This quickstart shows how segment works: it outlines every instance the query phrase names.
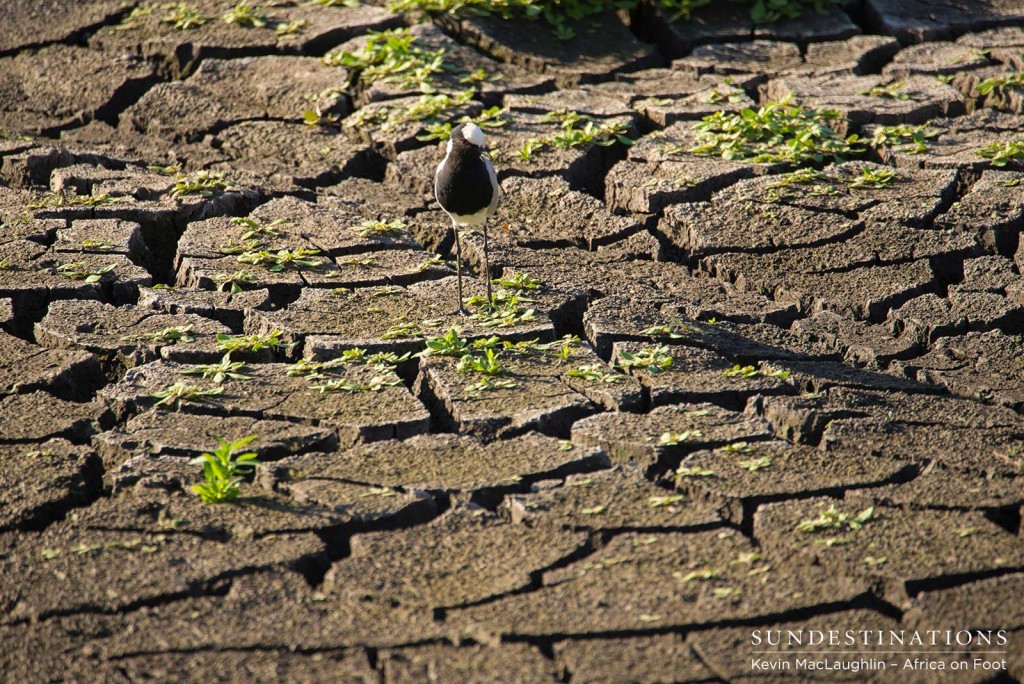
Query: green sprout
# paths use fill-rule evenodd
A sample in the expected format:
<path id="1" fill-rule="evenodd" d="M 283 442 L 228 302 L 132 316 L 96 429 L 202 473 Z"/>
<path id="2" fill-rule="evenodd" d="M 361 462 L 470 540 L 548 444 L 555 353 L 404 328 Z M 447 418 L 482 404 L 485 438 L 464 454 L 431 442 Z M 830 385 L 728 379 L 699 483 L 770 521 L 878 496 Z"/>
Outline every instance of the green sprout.
<path id="1" fill-rule="evenodd" d="M 330 52 L 323 59 L 328 65 L 345 67 L 349 75 L 346 87 L 350 87 L 358 81 L 367 86 L 378 81 L 410 89 L 414 88 L 426 93 L 436 92 L 433 83 L 435 75 L 446 69 L 444 49 L 431 50 L 421 46 L 407 27 L 379 32 L 369 32 L 365 46 L 350 52 L 346 51 Z"/>
<path id="2" fill-rule="evenodd" d="M 310 21 L 303 19 L 292 20 L 281 22 L 276 25 L 275 32 L 278 36 L 285 37 L 295 36 L 301 33 L 304 29 L 310 25 Z"/>
<path id="3" fill-rule="evenodd" d="M 1008 74 L 987 79 L 981 82 L 975 86 L 975 91 L 980 95 L 984 96 L 993 93 L 999 97 L 1006 97 L 1007 91 L 1014 90 L 1024 90 L 1024 72 L 1018 72 L 1013 74 Z"/>
<path id="4" fill-rule="evenodd" d="M 755 472 L 770 467 L 772 463 L 771 457 L 761 457 L 756 459 L 743 460 L 738 462 L 738 466 L 751 472 Z"/>
<path id="5" fill-rule="evenodd" d="M 692 440 L 697 438 L 702 437 L 702 432 L 696 428 L 679 433 L 669 431 L 662 434 L 659 440 L 659 444 L 663 446 L 675 446 Z"/>
<path id="6" fill-rule="evenodd" d="M 55 271 L 60 275 L 64 276 L 73 280 L 83 281 L 86 283 L 92 284 L 100 282 L 105 274 L 110 273 L 115 270 L 117 264 L 112 264 L 91 268 L 81 262 L 71 262 L 58 265 Z"/>
<path id="7" fill-rule="evenodd" d="M 320 250 L 301 247 L 295 250 L 281 249 L 275 252 L 266 249 L 257 251 L 246 251 L 238 255 L 237 260 L 242 263 L 262 266 L 272 272 L 281 272 L 291 268 L 298 270 L 305 268 L 312 269 L 318 268 L 323 265 L 320 259 L 309 258 L 320 254 Z"/>
<path id="8" fill-rule="evenodd" d="M 84 195 L 78 195 L 74 189 L 67 190 L 61 189 L 43 195 L 26 206 L 31 209 L 57 208 L 81 206 L 92 207 L 113 204 L 119 202 L 120 198 L 112 197 L 106 194 L 96 196 Z"/>
<path id="9" fill-rule="evenodd" d="M 239 452 L 255 439 L 255 434 L 230 442 L 218 437 L 218 447 L 213 452 L 206 452 L 189 463 L 203 465 L 204 483 L 191 485 L 191 489 L 205 503 L 219 503 L 232 501 L 237 498 L 240 492 L 239 484 L 243 481 L 242 475 L 252 472 L 253 467 L 259 463 L 256 452 Z"/>
<path id="10" fill-rule="evenodd" d="M 244 232 L 241 234 L 240 239 L 244 241 L 268 237 L 273 238 L 281 237 L 282 233 L 278 230 L 278 226 L 288 223 L 288 219 L 277 219 L 265 225 L 255 219 L 247 217 L 233 217 L 230 222 L 234 225 L 245 228 Z"/>
<path id="11" fill-rule="evenodd" d="M 429 356 L 442 356 L 461 357 L 469 352 L 469 346 L 467 340 L 459 337 L 458 329 L 453 326 L 447 333 L 440 337 L 428 338 L 426 341 L 426 348 L 419 355 L 424 357 Z"/>
<path id="12" fill-rule="evenodd" d="M 218 274 L 215 278 L 219 290 L 229 292 L 235 294 L 243 292 L 246 287 L 254 285 L 258 282 L 256 275 L 246 270 L 242 270 L 227 274 Z"/>
<path id="13" fill-rule="evenodd" d="M 829 508 L 821 512 L 817 518 L 809 520 L 802 521 L 796 526 L 796 530 L 803 532 L 815 532 L 825 529 L 845 529 L 857 531 L 873 518 L 874 512 L 873 506 L 864 509 L 857 514 L 852 516 L 850 514 L 839 511 L 833 503 Z"/>
<path id="14" fill-rule="evenodd" d="M 1024 157 L 1024 140 L 1018 141 L 1011 141 L 1003 143 L 995 142 L 985 146 L 977 150 L 977 154 L 982 157 L 991 160 L 992 166 L 999 167 L 1005 167 L 1009 162 L 1018 160 Z"/>
<path id="15" fill-rule="evenodd" d="M 878 168 L 863 166 L 859 175 L 848 181 L 849 188 L 858 188 L 881 189 L 887 188 L 892 181 L 898 177 L 897 173 L 894 169 Z"/>
<path id="16" fill-rule="evenodd" d="M 791 93 L 779 101 L 766 103 L 757 110 L 745 109 L 738 113 L 720 111 L 705 117 L 693 126 L 700 144 L 688 150 L 694 154 L 738 161 L 767 162 L 786 162 L 796 164 L 829 160 L 842 161 L 863 151 L 858 145 L 860 139 L 856 134 L 843 139 L 829 124 L 842 118 L 840 112 L 834 110 L 806 108 L 792 103 Z"/>
<path id="17" fill-rule="evenodd" d="M 185 402 L 203 402 L 208 397 L 223 394 L 223 387 L 204 388 L 179 382 L 165 389 L 151 394 L 152 398 L 160 399 L 154 406 L 165 409 L 178 408 Z"/>
<path id="18" fill-rule="evenodd" d="M 208 19 L 198 10 L 180 1 L 176 6 L 170 6 L 167 14 L 160 19 L 161 23 L 171 24 L 173 29 L 180 30 L 185 30 L 197 28 L 207 23 Z"/>
<path id="19" fill-rule="evenodd" d="M 189 325 L 168 327 L 160 330 L 135 336 L 125 336 L 121 338 L 124 340 L 141 340 L 154 343 L 175 344 L 179 342 L 186 343 L 194 342 L 197 338 L 193 332 L 193 325 Z"/>
<path id="20" fill-rule="evenodd" d="M 246 336 L 238 336 L 219 332 L 216 337 L 217 342 L 216 349 L 230 353 L 242 351 L 258 352 L 267 349 L 287 349 L 295 345 L 285 343 L 280 340 L 282 330 L 274 329 L 268 334 L 254 334 Z"/>
<path id="21" fill-rule="evenodd" d="M 385 332 L 380 335 L 380 339 L 385 340 L 400 339 L 422 337 L 423 332 L 418 324 L 413 322 L 398 322 L 389 327 Z"/>
<path id="22" fill-rule="evenodd" d="M 87 238 L 82 240 L 81 245 L 81 249 L 86 250 L 109 251 L 113 249 L 113 245 L 104 240 L 96 240 Z"/>
<path id="23" fill-rule="evenodd" d="M 236 6 L 223 15 L 223 19 L 225 23 L 238 25 L 244 27 L 261 28 L 266 26 L 271 21 L 270 17 L 266 15 L 262 6 L 258 5 L 253 6 L 249 4 L 247 0 L 243 0 L 235 5 Z"/>
<path id="24" fill-rule="evenodd" d="M 605 372 L 602 366 L 598 364 L 583 365 L 575 369 L 567 371 L 566 375 L 570 377 L 578 377 L 585 380 L 611 384 L 622 382 L 624 378 L 623 374 Z"/>
<path id="25" fill-rule="evenodd" d="M 311 386 L 310 389 L 316 390 L 321 393 L 340 392 L 356 393 L 365 392 L 378 392 L 389 386 L 396 386 L 401 384 L 401 380 L 392 374 L 386 376 L 375 376 L 365 383 L 355 383 L 343 378 L 328 381 L 320 385 Z"/>
<path id="26" fill-rule="evenodd" d="M 465 373 L 475 372 L 490 376 L 505 374 L 508 372 L 506 367 L 498 361 L 498 357 L 493 348 L 489 348 L 484 351 L 484 355 L 480 356 L 472 354 L 467 354 L 461 357 L 457 365 L 458 370 Z"/>
<path id="27" fill-rule="evenodd" d="M 474 122 L 482 129 L 497 129 L 506 125 L 509 120 L 504 116 L 505 110 L 497 105 L 481 112 L 479 116 L 473 117 L 466 115 L 462 116 L 455 124 Z M 418 141 L 428 142 L 434 140 L 446 141 L 450 138 L 451 130 L 453 126 L 453 122 L 442 122 L 438 121 L 423 126 L 426 133 L 415 136 Z"/>
<path id="28" fill-rule="evenodd" d="M 674 471 L 674 480 L 678 483 L 681 479 L 700 478 L 709 478 L 716 477 L 715 471 L 697 466 L 689 466 L 681 465 Z"/>
<path id="29" fill-rule="evenodd" d="M 635 369 L 645 370 L 653 376 L 673 366 L 674 359 L 669 353 L 668 346 L 659 345 L 652 348 L 645 348 L 635 353 L 625 352 L 620 352 L 617 367 L 621 369 Z"/>
<path id="30" fill-rule="evenodd" d="M 541 288 L 543 284 L 540 280 L 533 277 L 525 273 L 513 272 L 508 275 L 497 278 L 491 280 L 492 284 L 513 290 L 535 290 Z"/>
<path id="31" fill-rule="evenodd" d="M 175 198 L 192 196 L 211 197 L 222 193 L 228 186 L 224 179 L 223 174 L 206 171 L 200 171 L 191 176 L 178 175 L 175 185 L 170 191 L 170 195 Z"/>
<path id="32" fill-rule="evenodd" d="M 751 365 L 741 366 L 739 363 L 722 372 L 723 377 L 733 378 L 754 379 L 761 377 L 772 377 L 780 379 L 786 379 L 791 375 L 790 371 L 778 369 L 767 368 L 763 370 Z"/>
<path id="33" fill-rule="evenodd" d="M 515 389 L 518 385 L 515 381 L 507 379 L 501 379 L 489 376 L 484 376 L 477 382 L 466 386 L 464 390 L 468 393 L 479 393 L 502 389 Z"/>
<path id="34" fill-rule="evenodd" d="M 222 358 L 220 362 L 215 364 L 203 364 L 195 365 L 177 372 L 183 375 L 200 375 L 203 379 L 211 378 L 215 384 L 221 384 L 227 379 L 240 380 L 247 380 L 253 377 L 242 372 L 246 368 L 246 364 L 242 362 L 232 362 L 228 351 Z"/>
<path id="35" fill-rule="evenodd" d="M 367 220 L 349 229 L 361 238 L 392 237 L 401 237 L 405 235 L 407 226 L 405 222 L 400 219 L 396 219 L 390 222 L 386 222 L 377 220 Z"/>
<path id="36" fill-rule="evenodd" d="M 319 106 L 303 110 L 303 120 L 306 125 L 310 127 L 316 127 L 329 128 L 338 126 L 342 118 L 340 114 L 324 114 Z"/>
<path id="37" fill-rule="evenodd" d="M 939 136 L 940 132 L 929 128 L 925 125 L 915 126 L 904 124 L 878 127 L 869 143 L 873 148 L 890 147 L 896 152 L 912 154 L 920 154 L 925 152 L 929 141 Z"/>
<path id="38" fill-rule="evenodd" d="M 905 84 L 902 80 L 887 85 L 881 86 L 876 86 L 864 91 L 858 92 L 858 95 L 863 96 L 887 99 L 902 100 L 908 100 L 910 95 L 900 90 Z"/>

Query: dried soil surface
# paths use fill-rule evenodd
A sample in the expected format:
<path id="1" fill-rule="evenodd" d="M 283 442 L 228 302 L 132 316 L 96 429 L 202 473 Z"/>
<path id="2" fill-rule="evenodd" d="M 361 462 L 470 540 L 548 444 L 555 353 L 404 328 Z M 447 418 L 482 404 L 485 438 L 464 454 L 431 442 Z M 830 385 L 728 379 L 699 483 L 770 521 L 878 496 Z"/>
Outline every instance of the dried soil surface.
<path id="1" fill-rule="evenodd" d="M 6 681 L 666 682 L 854 680 L 851 673 L 754 673 L 752 630 L 1007 630 L 1006 671 L 862 672 L 856 681 L 1024 681 L 1024 342 L 1024 12 L 1018 1 L 859 0 L 760 25 L 737 3 L 710 3 L 685 22 L 652 0 L 633 11 L 592 17 L 560 41 L 544 26 L 469 14 L 394 15 L 383 2 L 272 2 L 253 21 L 225 21 L 235 2 L 6 1 L 0 49 L 0 666 Z M 700 119 L 755 108 L 788 95 L 802 107 L 834 109 L 834 131 L 862 139 L 853 158 L 810 160 L 801 175 L 778 159 L 702 155 Z M 489 229 L 490 273 L 483 272 L 484 236 L 465 230 L 460 241 L 470 318 L 456 314 L 456 240 L 431 195 L 432 175 L 444 149 L 442 122 L 482 117 L 505 197 Z M 408 26 L 422 58 L 443 60 L 427 96 L 403 76 L 376 79 L 334 55 L 366 47 L 370 32 Z M 189 490 L 202 476 L 193 459 L 225 439 L 249 436 L 260 460 L 233 503 L 204 504 Z M 622 136 L 566 143 L 565 131 L 587 126 Z M 502 311 L 492 315 L 479 303 L 492 277 Z M 972 659 L 978 644 L 935 660 Z M 204 21 L 175 25 L 191 9 Z"/>

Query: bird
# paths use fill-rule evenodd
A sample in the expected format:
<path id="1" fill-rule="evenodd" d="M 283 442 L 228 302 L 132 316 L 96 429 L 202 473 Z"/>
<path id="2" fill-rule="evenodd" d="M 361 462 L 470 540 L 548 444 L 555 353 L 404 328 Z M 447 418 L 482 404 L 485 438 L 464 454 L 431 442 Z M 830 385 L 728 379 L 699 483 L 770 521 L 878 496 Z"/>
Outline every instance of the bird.
<path id="1" fill-rule="evenodd" d="M 484 145 L 484 133 L 478 125 L 469 121 L 452 128 L 446 147 L 446 155 L 437 168 L 435 174 L 435 197 L 442 210 L 451 218 L 455 235 L 458 305 L 455 313 L 468 314 L 463 301 L 461 251 L 459 232 L 460 226 L 481 226 L 484 240 L 484 272 L 487 291 L 487 308 L 493 307 L 489 262 L 487 221 L 496 211 L 501 195 L 496 172 Z"/>

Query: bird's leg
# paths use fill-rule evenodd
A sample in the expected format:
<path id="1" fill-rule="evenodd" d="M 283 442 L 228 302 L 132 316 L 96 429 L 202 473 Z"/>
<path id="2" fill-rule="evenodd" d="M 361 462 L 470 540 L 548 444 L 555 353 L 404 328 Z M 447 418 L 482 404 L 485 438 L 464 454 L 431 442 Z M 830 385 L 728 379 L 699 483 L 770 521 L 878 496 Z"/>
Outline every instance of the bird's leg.
<path id="1" fill-rule="evenodd" d="M 491 286 L 491 273 L 489 267 L 489 258 L 488 243 L 487 224 L 485 219 L 482 226 L 483 230 L 484 248 L 483 246 L 484 258 L 484 274 L 486 285 L 487 303 L 490 310 L 494 310 L 494 303 Z"/>
<path id="2" fill-rule="evenodd" d="M 458 226 L 453 220 L 453 230 L 455 238 L 456 248 L 457 293 L 458 300 L 456 309 L 452 314 L 461 314 L 464 316 L 469 313 L 465 308 L 463 303 L 462 270 L 461 247 L 458 230 Z"/>

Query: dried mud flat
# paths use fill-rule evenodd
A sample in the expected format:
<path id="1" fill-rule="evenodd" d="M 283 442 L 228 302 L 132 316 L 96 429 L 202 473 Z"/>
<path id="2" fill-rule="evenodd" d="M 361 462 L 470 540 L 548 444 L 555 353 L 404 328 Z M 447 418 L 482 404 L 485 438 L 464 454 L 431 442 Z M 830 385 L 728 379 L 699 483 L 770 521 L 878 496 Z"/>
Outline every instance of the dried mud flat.
<path id="1" fill-rule="evenodd" d="M 700 22 L 669 22 L 651 2 L 628 14 L 603 15 L 566 43 L 539 27 L 484 18 L 400 16 L 373 4 L 274 2 L 265 27 L 221 22 L 234 2 L 195 0 L 207 23 L 179 31 L 160 4 L 8 1 L 0 61 L 0 666 L 9 681 L 105 681 L 602 682 L 835 680 L 1008 682 L 1024 680 L 1024 415 L 1024 149 L 1003 159 L 977 154 L 985 145 L 1024 146 L 1024 90 L 1010 86 L 980 93 L 980 82 L 1024 71 L 1024 13 L 1014 0 L 971 3 L 865 0 L 761 26 L 727 6 L 705 11 Z M 442 147 L 410 112 L 423 101 L 406 83 L 360 81 L 322 57 L 365 44 L 366 33 L 407 26 L 423 49 L 443 50 L 448 69 L 436 75 L 441 121 L 503 108 L 504 124 L 489 129 L 506 198 L 492 229 L 492 273 L 482 274 L 481 236 L 464 238 L 472 295 L 489 274 L 522 299 L 503 320 L 454 318 L 453 240 L 428 191 Z M 1006 672 L 752 672 L 751 629 L 1007 630 Z M 892 139 L 800 182 L 785 164 L 697 156 L 694 122 L 778 99 L 790 92 L 802 106 L 840 111 L 835 127 L 870 140 L 885 126 L 924 126 L 923 141 Z M 187 489 L 201 474 L 189 461 L 222 438 L 252 434 L 262 463 L 233 504 L 205 505 Z M 506 373 L 482 385 L 449 357 L 404 358 L 456 325 L 470 342 L 498 336 Z M 522 151 L 564 127 L 566 109 L 637 140 Z M 222 381 L 181 372 L 222 359 L 219 336 L 271 335 L 281 344 L 233 355 L 243 376 Z M 362 362 L 353 348 L 400 357 L 394 374 Z M 301 357 L 338 363 L 311 380 L 293 366 Z M 181 381 L 208 393 L 160 403 L 161 392 Z M 193 193 L 198 172 L 222 175 Z"/>

